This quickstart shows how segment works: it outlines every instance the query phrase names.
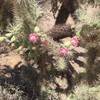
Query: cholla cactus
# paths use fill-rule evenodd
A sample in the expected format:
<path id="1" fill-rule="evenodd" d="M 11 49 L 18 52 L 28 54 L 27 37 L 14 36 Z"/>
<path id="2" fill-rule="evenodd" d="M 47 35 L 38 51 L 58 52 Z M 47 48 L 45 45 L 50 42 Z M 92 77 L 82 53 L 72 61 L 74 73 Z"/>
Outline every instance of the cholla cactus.
<path id="1" fill-rule="evenodd" d="M 13 13 L 14 19 L 13 23 L 10 23 L 7 28 L 7 30 L 8 34 L 6 35 L 8 39 L 10 39 L 11 42 L 15 42 L 18 38 L 18 41 L 20 36 L 20 38 L 23 37 L 21 38 L 25 37 L 26 39 L 27 35 L 27 34 L 32 33 L 34 32 L 35 28 L 37 25 L 37 21 L 42 12 L 41 11 L 38 5 L 37 4 L 36 0 L 27 0 L 29 1 L 23 0 L 13 0 L 15 1 L 11 1 L 13 5 L 12 9 Z"/>
<path id="2" fill-rule="evenodd" d="M 21 32 L 28 33 L 34 32 L 34 29 L 37 24 L 37 21 L 41 13 L 41 11 L 35 0 L 17 0 L 15 1 L 16 0 L 12 1 L 13 5 L 12 9 L 14 18 L 14 21 L 12 25 L 10 25 L 10 27 L 9 26 L 7 31 L 10 33 L 15 32 L 16 33 Z M 13 31 L 18 27 L 16 26 L 20 26 L 18 30 L 18 32 L 17 31 Z M 10 28 L 10 30 L 8 29 Z"/>
<path id="3" fill-rule="evenodd" d="M 99 93 L 100 95 L 100 86 L 91 87 L 87 85 L 80 85 L 76 87 L 74 91 L 74 95 L 73 93 L 68 96 L 67 100 L 99 100 L 100 96 Z"/>
<path id="4" fill-rule="evenodd" d="M 100 32 L 99 28 L 98 28 L 94 26 L 90 27 L 92 26 L 86 25 L 82 28 L 81 35 L 81 39 L 82 37 L 81 41 L 82 39 L 81 44 L 86 50 L 87 48 L 87 52 L 85 56 L 87 60 L 87 63 L 85 65 L 87 73 L 87 80 L 89 84 L 93 84 L 94 83 L 98 80 L 98 76 L 100 73 L 99 66 L 100 68 L 100 63 L 98 58 L 100 57 Z"/>
<path id="5" fill-rule="evenodd" d="M 100 15 L 99 6 L 95 7 L 89 6 L 88 7 L 84 7 L 77 10 L 76 13 L 79 20 L 83 23 L 91 25 L 96 24 L 100 26 L 100 22 L 99 18 L 100 20 Z"/>

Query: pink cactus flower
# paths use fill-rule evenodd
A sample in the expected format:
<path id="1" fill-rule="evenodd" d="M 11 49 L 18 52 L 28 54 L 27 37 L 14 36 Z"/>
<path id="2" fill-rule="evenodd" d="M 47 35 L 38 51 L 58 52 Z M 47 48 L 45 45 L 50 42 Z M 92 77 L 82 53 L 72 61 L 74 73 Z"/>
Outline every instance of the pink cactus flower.
<path id="1" fill-rule="evenodd" d="M 39 37 L 36 33 L 33 33 L 29 34 L 29 41 L 33 43 L 37 43 L 39 41 Z"/>
<path id="2" fill-rule="evenodd" d="M 79 44 L 79 38 L 76 36 L 75 36 L 71 38 L 71 42 L 74 47 L 77 47 Z"/>
<path id="3" fill-rule="evenodd" d="M 68 48 L 60 48 L 59 51 L 60 56 L 65 57 L 63 56 L 67 56 L 69 51 Z"/>

